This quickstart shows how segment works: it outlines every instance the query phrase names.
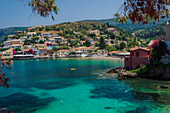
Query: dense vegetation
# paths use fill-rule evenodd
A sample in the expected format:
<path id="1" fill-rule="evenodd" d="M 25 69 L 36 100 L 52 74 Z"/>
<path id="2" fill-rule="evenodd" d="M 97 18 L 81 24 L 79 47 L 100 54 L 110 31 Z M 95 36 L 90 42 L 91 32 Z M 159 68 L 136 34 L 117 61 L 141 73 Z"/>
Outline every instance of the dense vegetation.
<path id="1" fill-rule="evenodd" d="M 24 31 L 28 28 L 26 27 L 9 27 L 11 28 L 6 28 L 0 29 L 0 40 L 1 40 L 7 36 L 11 34 L 14 35 L 16 35 L 16 32 L 19 31 Z"/>
<path id="2" fill-rule="evenodd" d="M 143 38 L 147 39 L 145 38 L 163 38 L 161 37 L 165 35 L 165 31 L 163 27 L 164 25 L 165 27 L 166 23 L 165 21 L 164 23 L 162 23 L 151 28 L 148 28 L 140 31 L 135 34 L 137 37 Z"/>
<path id="3" fill-rule="evenodd" d="M 133 32 L 143 29 L 148 29 L 160 24 L 166 21 L 168 19 L 163 19 L 158 22 L 154 23 L 156 24 L 151 23 L 145 24 L 147 25 L 138 24 L 134 24 L 129 20 L 128 19 L 127 23 L 121 24 L 122 23 L 118 23 L 113 19 L 115 18 L 110 18 L 112 19 L 107 19 L 95 20 L 93 21 L 97 21 L 107 24 L 105 23 L 109 22 L 109 24 L 114 25 L 118 28 L 123 29 L 127 31 L 132 33 Z M 89 21 L 91 21 L 90 19 Z"/>

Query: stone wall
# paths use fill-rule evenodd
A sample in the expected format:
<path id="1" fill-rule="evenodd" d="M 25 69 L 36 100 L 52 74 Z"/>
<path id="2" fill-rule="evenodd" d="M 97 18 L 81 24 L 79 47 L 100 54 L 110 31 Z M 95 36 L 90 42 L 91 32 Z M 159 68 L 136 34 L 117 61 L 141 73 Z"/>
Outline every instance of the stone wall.
<path id="1" fill-rule="evenodd" d="M 165 64 L 169 64 L 170 62 L 170 55 L 166 55 L 162 57 L 160 61 L 161 63 Z"/>

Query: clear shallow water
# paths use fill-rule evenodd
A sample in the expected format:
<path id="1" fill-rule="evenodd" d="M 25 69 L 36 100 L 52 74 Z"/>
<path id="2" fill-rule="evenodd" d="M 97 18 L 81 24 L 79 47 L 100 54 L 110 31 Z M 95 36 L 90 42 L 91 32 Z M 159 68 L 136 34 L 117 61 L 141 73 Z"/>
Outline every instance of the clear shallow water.
<path id="1" fill-rule="evenodd" d="M 12 70 L 5 71 L 7 75 L 10 79 L 10 89 L 0 88 L 0 107 L 5 107 L 17 113 L 80 113 L 138 113 L 136 112 L 145 113 L 166 113 L 170 112 L 170 82 L 166 81 L 161 81 L 142 79 L 134 79 L 119 81 L 115 75 L 109 75 L 105 73 L 108 69 L 120 66 L 123 66 L 123 62 L 121 61 L 110 59 L 65 59 L 61 60 L 33 60 L 13 61 L 13 66 Z M 161 88 L 161 86 L 169 87 L 165 89 Z M 76 70 L 71 70 L 71 68 L 76 68 Z"/>

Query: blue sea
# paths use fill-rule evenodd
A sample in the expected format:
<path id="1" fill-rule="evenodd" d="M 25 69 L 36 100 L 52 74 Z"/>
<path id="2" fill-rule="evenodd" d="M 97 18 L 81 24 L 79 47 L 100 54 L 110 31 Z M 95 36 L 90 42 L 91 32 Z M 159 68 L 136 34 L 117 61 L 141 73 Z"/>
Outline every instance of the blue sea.
<path id="1" fill-rule="evenodd" d="M 106 59 L 78 58 L 72 59 L 41 60 L 23 60 L 13 61 L 12 69 L 3 69 L 2 71 L 6 73 L 7 77 L 11 80 L 9 82 L 10 88 L 0 88 L 0 108 L 7 108 L 16 113 L 170 113 L 170 81 L 163 81 L 144 79 L 136 79 L 118 80 L 116 74 L 106 74 L 107 70 L 124 65 L 123 61 L 111 59 Z"/>

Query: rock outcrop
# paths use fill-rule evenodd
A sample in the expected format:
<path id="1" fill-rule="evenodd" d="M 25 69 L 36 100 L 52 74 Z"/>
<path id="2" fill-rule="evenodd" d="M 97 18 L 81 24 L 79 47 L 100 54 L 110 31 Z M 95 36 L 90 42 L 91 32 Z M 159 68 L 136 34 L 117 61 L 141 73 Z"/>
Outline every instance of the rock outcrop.
<path id="1" fill-rule="evenodd" d="M 108 73 L 114 73 L 118 74 L 118 79 L 122 79 L 133 78 L 139 77 L 144 78 L 154 79 L 163 80 L 170 80 L 170 67 L 168 66 L 166 67 L 160 67 L 156 69 L 152 70 L 150 69 L 148 73 L 149 74 L 140 74 L 140 75 L 135 73 L 131 73 L 125 69 L 121 68 L 122 67 L 112 69 L 107 72 Z"/>
<path id="2" fill-rule="evenodd" d="M 131 78 L 136 78 L 137 76 L 137 74 L 135 73 L 131 73 L 127 71 L 126 72 L 122 72 L 118 73 L 118 79 L 122 79 Z"/>
<path id="3" fill-rule="evenodd" d="M 135 73 L 131 73 L 125 69 L 121 67 L 117 68 L 115 68 L 108 71 L 107 73 L 111 73 L 109 74 L 115 73 L 113 74 L 117 73 L 118 75 L 118 79 L 122 79 L 131 78 L 136 78 L 137 76 L 137 74 Z"/>
<path id="4" fill-rule="evenodd" d="M 123 67 L 119 67 L 117 68 L 111 69 L 106 73 L 119 73 L 122 68 Z"/>

